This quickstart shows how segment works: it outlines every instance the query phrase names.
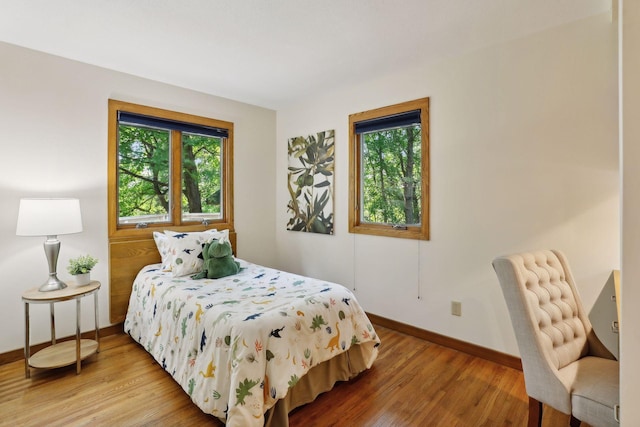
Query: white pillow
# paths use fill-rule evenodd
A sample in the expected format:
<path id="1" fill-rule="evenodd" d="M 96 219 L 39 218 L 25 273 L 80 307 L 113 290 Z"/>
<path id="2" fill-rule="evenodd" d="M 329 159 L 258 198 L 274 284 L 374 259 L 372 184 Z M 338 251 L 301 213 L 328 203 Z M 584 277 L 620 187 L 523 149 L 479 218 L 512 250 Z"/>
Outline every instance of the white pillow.
<path id="1" fill-rule="evenodd" d="M 215 239 L 222 240 L 229 240 L 229 231 L 225 230 L 219 231 L 213 229 L 202 232 L 179 232 L 167 230 L 164 233 L 154 232 L 154 238 L 157 247 L 162 259 L 162 270 L 171 272 L 174 277 L 178 277 L 197 273 L 201 271 L 203 266 L 202 251 L 203 245 L 210 242 Z"/>
<path id="2" fill-rule="evenodd" d="M 170 251 L 172 251 L 168 244 L 169 240 L 168 236 L 161 232 L 153 231 L 153 237 L 157 248 L 160 255 L 161 255 L 162 265 L 161 269 L 166 272 L 171 271 L 171 259 L 172 255 Z"/>

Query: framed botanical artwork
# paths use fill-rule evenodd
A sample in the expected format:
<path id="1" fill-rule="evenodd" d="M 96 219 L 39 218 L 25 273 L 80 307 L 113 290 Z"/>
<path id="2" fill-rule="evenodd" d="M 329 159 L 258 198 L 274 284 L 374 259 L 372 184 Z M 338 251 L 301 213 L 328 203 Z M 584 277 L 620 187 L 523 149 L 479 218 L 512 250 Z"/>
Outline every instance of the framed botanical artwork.
<path id="1" fill-rule="evenodd" d="M 334 186 L 334 152 L 335 130 L 327 130 L 306 137 L 300 136 L 288 139 L 288 189 L 290 197 L 287 207 L 287 211 L 290 216 L 287 225 L 287 230 L 309 232 L 325 234 L 334 234 L 334 198 L 333 194 Z"/>

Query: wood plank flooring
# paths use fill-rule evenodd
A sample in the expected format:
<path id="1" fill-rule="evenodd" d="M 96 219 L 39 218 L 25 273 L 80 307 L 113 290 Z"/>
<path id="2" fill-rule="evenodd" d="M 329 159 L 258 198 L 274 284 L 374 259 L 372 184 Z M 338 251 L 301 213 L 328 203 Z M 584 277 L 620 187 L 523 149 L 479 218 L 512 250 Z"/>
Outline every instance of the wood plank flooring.
<path id="1" fill-rule="evenodd" d="M 525 426 L 527 417 L 527 403 L 522 372 L 376 325 L 383 344 L 374 367 L 351 382 L 337 384 L 333 390 L 320 396 L 313 402 L 290 414 L 290 426 L 390 426 Z M 105 336 L 101 341 L 101 352 L 84 361 L 80 375 L 75 375 L 75 366 L 49 370 L 32 370 L 31 379 L 25 379 L 23 360 L 0 366 L 0 426 L 223 426 L 218 420 L 201 412 L 180 387 L 140 346 L 124 334 Z M 546 408 L 542 426 L 568 425 L 568 416 Z"/>

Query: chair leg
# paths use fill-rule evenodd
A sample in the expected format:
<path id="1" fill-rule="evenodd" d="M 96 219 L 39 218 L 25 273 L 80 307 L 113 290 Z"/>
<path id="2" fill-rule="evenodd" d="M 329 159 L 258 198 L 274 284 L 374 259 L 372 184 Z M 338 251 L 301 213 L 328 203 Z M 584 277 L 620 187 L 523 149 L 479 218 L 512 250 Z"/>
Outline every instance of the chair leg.
<path id="1" fill-rule="evenodd" d="M 581 421 L 572 415 L 571 416 L 570 423 L 570 427 L 580 427 L 581 423 Z"/>
<path id="2" fill-rule="evenodd" d="M 542 421 L 543 403 L 529 396 L 529 408 L 528 427 L 542 427 Z"/>

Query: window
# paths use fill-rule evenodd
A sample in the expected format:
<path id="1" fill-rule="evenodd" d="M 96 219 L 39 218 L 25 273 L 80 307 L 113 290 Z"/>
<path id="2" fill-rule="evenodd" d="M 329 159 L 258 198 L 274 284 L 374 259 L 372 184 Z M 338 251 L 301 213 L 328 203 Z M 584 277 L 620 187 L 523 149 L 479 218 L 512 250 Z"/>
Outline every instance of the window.
<path id="1" fill-rule="evenodd" d="M 429 239 L 429 202 L 428 198 L 429 146 L 429 98 L 417 100 L 350 115 L 349 119 L 350 185 L 349 212 L 349 232 L 367 234 L 425 240 Z"/>
<path id="2" fill-rule="evenodd" d="M 109 235 L 135 235 L 137 230 L 158 227 L 177 226 L 214 225 L 219 228 L 233 228 L 232 201 L 232 161 L 233 123 L 127 103 L 109 100 Z"/>

